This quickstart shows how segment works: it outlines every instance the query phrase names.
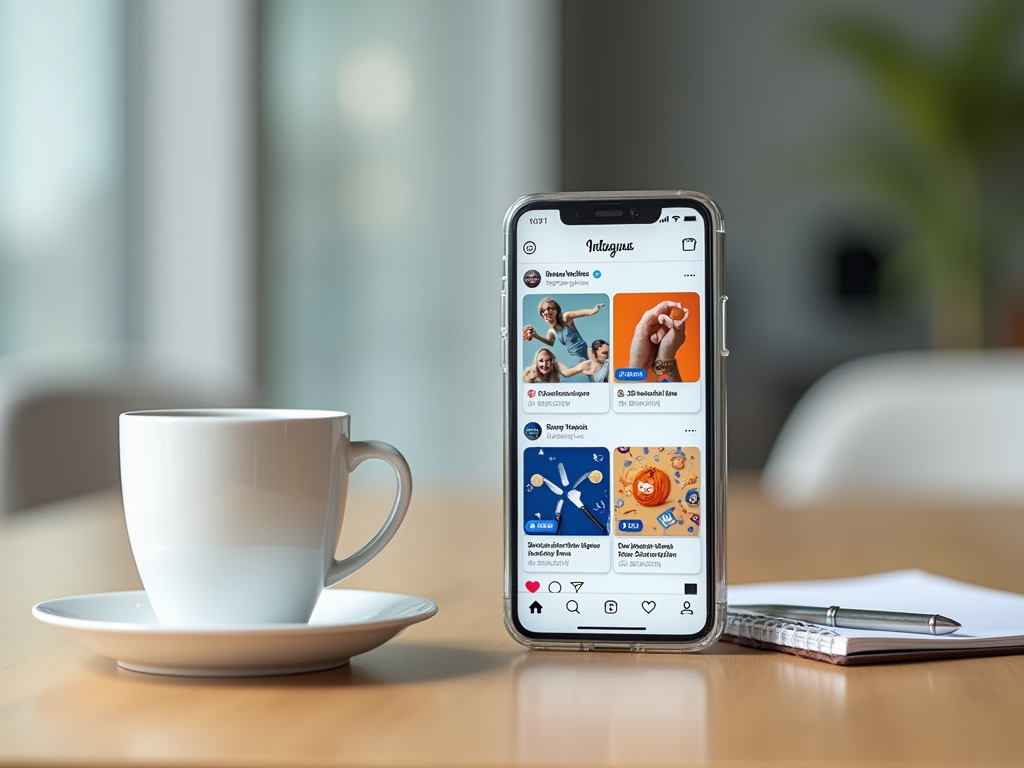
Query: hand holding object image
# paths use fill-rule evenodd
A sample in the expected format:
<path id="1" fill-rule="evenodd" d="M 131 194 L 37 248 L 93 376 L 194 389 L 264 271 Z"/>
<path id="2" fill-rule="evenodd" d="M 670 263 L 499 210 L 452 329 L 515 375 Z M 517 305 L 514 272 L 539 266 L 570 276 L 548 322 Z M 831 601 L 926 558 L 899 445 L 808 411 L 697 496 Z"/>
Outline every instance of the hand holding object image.
<path id="1" fill-rule="evenodd" d="M 680 381 L 678 370 L 674 363 L 675 354 L 685 341 L 685 325 L 689 315 L 689 310 L 682 307 L 681 303 L 664 300 L 644 312 L 636 326 L 630 349 L 630 368 L 655 369 L 655 375 L 664 376 L 673 381 Z"/>

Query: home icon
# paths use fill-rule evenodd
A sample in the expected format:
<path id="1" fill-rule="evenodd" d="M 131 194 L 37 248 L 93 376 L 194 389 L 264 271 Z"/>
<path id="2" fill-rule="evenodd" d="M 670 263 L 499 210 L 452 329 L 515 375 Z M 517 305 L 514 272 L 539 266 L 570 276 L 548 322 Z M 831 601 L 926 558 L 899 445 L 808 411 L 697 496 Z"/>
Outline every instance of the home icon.
<path id="1" fill-rule="evenodd" d="M 538 601 L 534 601 L 529 608 L 531 614 L 535 613 L 540 614 L 542 611 L 542 606 Z"/>

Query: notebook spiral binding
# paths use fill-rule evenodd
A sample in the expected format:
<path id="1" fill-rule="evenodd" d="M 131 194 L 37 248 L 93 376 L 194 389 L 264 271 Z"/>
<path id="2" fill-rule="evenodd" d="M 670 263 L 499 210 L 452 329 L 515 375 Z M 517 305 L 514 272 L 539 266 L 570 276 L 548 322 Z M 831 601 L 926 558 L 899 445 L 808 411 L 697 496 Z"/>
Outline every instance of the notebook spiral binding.
<path id="1" fill-rule="evenodd" d="M 838 650 L 833 651 L 833 642 L 844 639 L 842 635 L 829 628 L 798 621 L 761 615 L 728 612 L 724 633 L 756 642 L 801 649 L 830 656 L 842 655 Z"/>

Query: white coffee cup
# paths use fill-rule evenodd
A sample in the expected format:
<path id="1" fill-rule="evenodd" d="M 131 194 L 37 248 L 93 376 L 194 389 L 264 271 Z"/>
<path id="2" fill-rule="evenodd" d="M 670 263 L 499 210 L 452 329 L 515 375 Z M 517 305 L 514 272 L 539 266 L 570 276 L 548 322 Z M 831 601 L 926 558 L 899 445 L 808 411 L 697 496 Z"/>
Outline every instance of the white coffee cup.
<path id="1" fill-rule="evenodd" d="M 307 622 L 322 591 L 368 563 L 392 538 L 406 514 L 412 487 L 411 472 L 403 456 L 393 446 L 373 441 L 350 441 L 350 416 L 343 412 L 258 409 L 143 411 L 120 415 L 120 453 L 123 499 L 129 538 L 139 573 L 155 613 L 163 626 L 198 627 Z M 349 473 L 368 458 L 388 462 L 397 474 L 397 493 L 389 516 L 377 534 L 357 552 L 341 561 L 334 559 L 344 514 Z"/>

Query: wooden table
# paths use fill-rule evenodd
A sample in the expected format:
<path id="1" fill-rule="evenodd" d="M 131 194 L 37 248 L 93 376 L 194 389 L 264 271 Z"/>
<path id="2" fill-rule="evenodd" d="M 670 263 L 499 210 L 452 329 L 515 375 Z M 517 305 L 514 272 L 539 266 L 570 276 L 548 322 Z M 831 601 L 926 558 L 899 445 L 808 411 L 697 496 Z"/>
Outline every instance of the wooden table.
<path id="1" fill-rule="evenodd" d="M 418 490 L 406 524 L 386 551 L 345 585 L 428 596 L 440 605 L 439 615 L 336 671 L 297 676 L 240 680 L 194 680 L 130 673 L 29 616 L 33 603 L 66 595 L 139 588 L 116 491 L 82 497 L 23 514 L 0 524 L 0 765 L 490 766 L 833 765 L 986 764 L 1024 763 L 1024 657 L 999 657 L 846 668 L 720 643 L 706 653 L 685 656 L 530 652 L 508 638 L 501 621 L 502 510 L 497 493 L 458 497 Z M 1024 510 L 889 504 L 873 498 L 812 511 L 777 510 L 763 501 L 752 478 L 737 478 L 731 485 L 728 538 L 729 582 L 841 576 L 912 566 L 994 587 L 1024 592 Z M 348 521 L 342 550 L 367 537 L 385 510 Z"/>

